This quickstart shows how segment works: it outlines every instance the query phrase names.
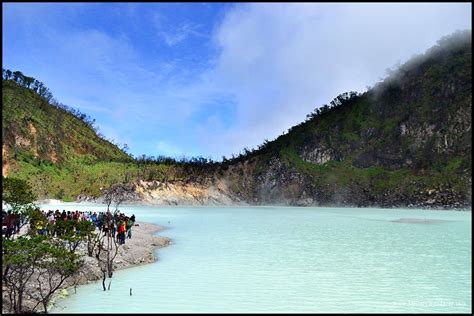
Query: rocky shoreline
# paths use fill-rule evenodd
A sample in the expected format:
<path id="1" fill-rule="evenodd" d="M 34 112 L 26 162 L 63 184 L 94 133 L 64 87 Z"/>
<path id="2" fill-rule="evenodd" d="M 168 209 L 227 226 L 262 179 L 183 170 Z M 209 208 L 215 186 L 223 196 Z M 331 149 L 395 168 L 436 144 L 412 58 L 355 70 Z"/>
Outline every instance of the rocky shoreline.
<path id="1" fill-rule="evenodd" d="M 245 207 L 258 206 L 282 206 L 305 207 L 331 207 L 354 208 L 380 208 L 389 209 L 398 208 L 431 210 L 436 211 L 440 210 L 451 211 L 472 211 L 472 205 L 466 202 L 442 203 L 445 201 L 437 201 L 433 199 L 426 200 L 421 198 L 406 204 L 398 203 L 394 201 L 374 201 L 366 204 L 362 203 L 346 203 L 342 202 L 334 203 L 318 203 L 311 198 L 306 198 L 281 201 L 272 204 L 266 203 L 249 203 L 241 201 L 226 203 L 220 203 L 220 201 L 213 200 L 207 203 L 193 198 L 178 202 L 179 196 L 173 198 L 163 199 L 159 198 L 155 199 L 151 198 L 127 200 L 123 202 L 128 205 L 165 206 L 218 206 L 241 206 Z M 92 203 L 103 204 L 103 199 L 90 196 L 80 195 L 75 202 L 80 203 Z"/>
<path id="2" fill-rule="evenodd" d="M 164 227 L 149 223 L 143 222 L 137 222 L 133 228 L 131 239 L 127 239 L 126 244 L 120 247 L 117 256 L 114 261 L 114 271 L 121 270 L 155 262 L 159 259 L 155 256 L 155 250 L 170 245 L 172 239 L 162 236 L 156 236 L 155 234 L 164 230 Z M 97 281 L 101 279 L 102 275 L 95 257 L 89 257 L 85 254 L 83 266 L 76 276 L 68 280 L 65 289 Z M 52 302 L 68 294 L 67 290 L 58 293 Z"/>

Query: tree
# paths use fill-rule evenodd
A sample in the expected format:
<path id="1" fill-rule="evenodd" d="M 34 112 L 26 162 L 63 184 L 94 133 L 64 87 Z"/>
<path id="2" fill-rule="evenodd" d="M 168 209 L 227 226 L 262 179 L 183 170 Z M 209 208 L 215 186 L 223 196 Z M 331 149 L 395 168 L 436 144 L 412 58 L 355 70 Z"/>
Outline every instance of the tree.
<path id="1" fill-rule="evenodd" d="M 99 234 L 95 233 L 95 227 L 93 223 L 89 222 L 85 222 L 87 223 L 91 223 L 92 225 L 93 226 L 86 227 L 84 231 L 85 231 L 86 240 L 87 244 L 87 252 L 89 257 L 93 256 L 99 244 L 100 240 Z"/>
<path id="2" fill-rule="evenodd" d="M 62 245 L 60 240 L 56 240 L 51 242 L 49 242 L 45 248 L 45 255 L 38 265 L 34 280 L 36 290 L 30 296 L 34 296 L 34 294 L 39 293 L 35 300 L 37 301 L 36 305 L 32 307 L 34 311 L 37 306 L 41 304 L 45 313 L 47 313 L 47 309 L 50 301 L 54 293 L 61 288 L 65 281 L 79 270 L 83 263 L 79 255 L 74 252 L 68 252 L 66 248 Z"/>
<path id="3" fill-rule="evenodd" d="M 68 232 L 63 233 L 56 237 L 52 234 L 44 235 L 38 235 L 35 226 L 38 221 L 48 222 L 45 216 L 33 203 L 35 197 L 26 181 L 13 178 L 3 178 L 4 184 L 2 198 L 15 212 L 21 212 L 30 223 L 30 229 L 27 234 L 14 239 L 2 239 L 2 288 L 9 298 L 6 302 L 12 312 L 16 313 L 29 312 L 35 312 L 40 305 L 46 314 L 48 305 L 54 293 L 64 284 L 66 280 L 77 272 L 82 264 L 81 256 L 75 252 L 78 245 L 86 239 L 86 235 L 90 232 L 92 223 L 85 221 L 76 224 L 75 231 L 71 228 Z M 51 232 L 62 230 L 63 220 L 56 223 L 48 223 Z"/>
<path id="4" fill-rule="evenodd" d="M 11 206 L 14 211 L 20 211 L 28 206 L 33 203 L 36 197 L 31 188 L 25 180 L 9 177 L 2 177 L 3 186 L 2 197 L 3 201 Z"/>
<path id="5" fill-rule="evenodd" d="M 8 80 L 12 79 L 12 74 L 11 70 L 7 69 L 2 69 L 3 77 L 4 80 Z"/>
<path id="6" fill-rule="evenodd" d="M 124 184 L 120 183 L 112 184 L 109 188 L 103 190 L 104 197 L 104 201 L 107 205 L 107 212 L 110 212 L 110 206 L 114 204 L 114 212 L 118 211 L 119 205 L 123 203 L 127 198 L 131 197 L 134 193 L 134 189 L 133 185 Z"/>
<path id="7" fill-rule="evenodd" d="M 41 249 L 42 244 L 42 237 L 28 238 L 22 236 L 15 240 L 11 240 L 7 239 L 2 242 L 2 279 L 9 297 L 11 312 L 19 313 L 23 312 L 24 305 L 23 301 L 28 283 L 34 274 L 36 265 L 40 260 L 44 253 Z"/>
<path id="8" fill-rule="evenodd" d="M 39 83 L 38 91 L 37 91 L 40 96 L 43 97 L 49 92 L 47 91 L 49 91 L 47 87 L 46 88 L 42 82 Z"/>
<path id="9" fill-rule="evenodd" d="M 30 88 L 30 87 L 34 81 L 34 78 L 26 76 L 24 76 L 24 84 L 26 88 Z"/>
<path id="10" fill-rule="evenodd" d="M 102 274 L 102 283 L 104 291 L 107 289 L 105 285 L 106 278 L 112 278 L 113 274 L 113 262 L 118 253 L 119 245 L 112 231 L 112 228 L 114 224 L 113 217 L 110 206 L 114 204 L 114 216 L 118 211 L 118 207 L 129 197 L 134 194 L 134 186 L 125 184 L 117 183 L 104 190 L 104 201 L 107 205 L 106 220 L 105 225 L 107 228 L 104 234 L 98 239 L 96 250 L 96 257 L 98 260 L 98 264 Z M 109 290 L 110 288 L 110 281 L 109 283 Z"/>
<path id="11" fill-rule="evenodd" d="M 122 150 L 125 152 L 126 152 L 130 149 L 129 148 L 128 144 L 124 143 L 121 149 Z"/>
<path id="12" fill-rule="evenodd" d="M 4 290 L 8 294 L 11 312 L 18 313 L 29 312 L 34 311 L 41 304 L 46 314 L 47 308 L 53 294 L 64 284 L 65 280 L 78 271 L 82 263 L 78 254 L 69 252 L 59 240 L 55 240 L 50 237 L 44 236 L 22 236 L 14 240 L 3 240 L 2 251 L 2 270 Z M 31 310 L 25 310 L 25 296 L 37 303 L 31 307 Z"/>
<path id="13" fill-rule="evenodd" d="M 80 220 L 76 222 L 72 221 L 67 221 L 65 225 L 64 233 L 60 235 L 59 239 L 62 241 L 66 248 L 69 252 L 74 253 L 79 246 L 81 244 L 85 242 L 89 243 L 92 239 L 94 233 L 95 227 L 93 223 L 89 221 Z M 89 248 L 92 245 L 88 245 Z"/>
<path id="14" fill-rule="evenodd" d="M 24 75 L 20 71 L 17 71 L 13 72 L 13 80 L 19 84 L 19 85 L 23 86 Z"/>
<path id="15" fill-rule="evenodd" d="M 3 201 L 11 207 L 12 213 L 16 214 L 20 214 L 21 218 L 20 226 L 26 225 L 26 217 L 28 212 L 33 210 L 36 207 L 33 203 L 36 197 L 28 183 L 24 180 L 10 177 L 2 177 L 3 186 L 2 197 Z"/>
<path id="16" fill-rule="evenodd" d="M 33 91 L 38 92 L 40 82 L 39 81 L 35 79 L 33 82 L 32 87 Z"/>

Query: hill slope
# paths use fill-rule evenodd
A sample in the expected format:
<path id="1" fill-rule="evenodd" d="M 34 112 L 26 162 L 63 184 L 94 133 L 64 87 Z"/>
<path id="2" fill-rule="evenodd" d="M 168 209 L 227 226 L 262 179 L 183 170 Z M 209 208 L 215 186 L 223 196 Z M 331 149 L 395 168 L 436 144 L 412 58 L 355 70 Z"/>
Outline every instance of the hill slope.
<path id="1" fill-rule="evenodd" d="M 52 104 L 33 90 L 22 86 L 14 80 L 2 80 L 2 172 L 3 176 L 11 175 L 30 180 L 40 197 L 54 197 L 61 190 L 65 190 L 76 181 L 67 176 L 76 173 L 78 179 L 84 176 L 76 166 L 94 165 L 101 162 L 116 161 L 132 161 L 131 157 L 117 146 L 98 136 L 90 121 L 80 119 L 64 108 Z M 63 179 L 70 180 L 71 184 L 64 181 L 60 188 L 57 182 Z M 64 197 L 64 193 L 60 193 L 61 197 Z"/>
<path id="2" fill-rule="evenodd" d="M 133 159 L 114 145 L 98 137 L 87 121 L 80 120 L 66 111 L 51 105 L 32 91 L 21 87 L 11 80 L 3 80 L 3 169 L 10 175 L 28 179 L 40 196 L 70 199 L 101 196 L 100 188 L 116 182 L 134 183 L 138 198 L 157 204 L 226 204 L 240 202 L 254 204 L 379 206 L 464 208 L 471 205 L 472 153 L 472 120 L 472 72 L 471 31 L 456 33 L 441 40 L 425 54 L 411 60 L 382 82 L 363 94 L 346 93 L 308 115 L 308 119 L 271 142 L 266 142 L 257 149 L 221 163 L 209 163 L 198 160 L 194 163 L 177 162 L 170 159 L 151 161 Z"/>
<path id="3" fill-rule="evenodd" d="M 472 150 L 471 146 L 472 72 L 471 32 L 460 32 L 442 40 L 425 54 L 405 64 L 394 74 L 363 95 L 349 94 L 342 95 L 333 102 L 333 107 L 324 107 L 311 115 L 309 120 L 293 128 L 287 133 L 236 163 L 229 165 L 224 173 L 235 193 L 248 201 L 259 204 L 274 203 L 307 205 L 324 204 L 399 206 L 411 205 L 441 207 L 463 207 L 471 204 Z"/>
<path id="4" fill-rule="evenodd" d="M 115 145 L 99 137 L 90 124 L 80 120 L 69 112 L 50 104 L 33 91 L 19 85 L 12 80 L 2 80 L 3 101 L 2 114 L 2 142 L 4 149 L 15 155 L 29 156 L 54 163 L 59 163 L 73 159 L 79 159 L 92 161 L 107 160 L 132 160 L 129 156 Z"/>

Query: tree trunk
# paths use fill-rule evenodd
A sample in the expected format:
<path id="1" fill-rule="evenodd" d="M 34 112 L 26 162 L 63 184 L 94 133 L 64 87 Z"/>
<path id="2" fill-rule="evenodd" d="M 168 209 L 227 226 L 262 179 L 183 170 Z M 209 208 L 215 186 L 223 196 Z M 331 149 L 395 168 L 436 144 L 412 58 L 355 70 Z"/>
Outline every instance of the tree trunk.
<path id="1" fill-rule="evenodd" d="M 112 278 L 113 274 L 112 267 L 112 262 L 110 262 L 110 264 L 108 266 L 108 277 L 111 278 Z"/>
<path id="2" fill-rule="evenodd" d="M 47 314 L 48 314 L 47 307 L 47 302 L 43 302 L 44 313 Z"/>
<path id="3" fill-rule="evenodd" d="M 21 314 L 22 312 L 22 305 L 23 298 L 23 294 L 22 290 L 21 292 L 19 291 L 17 304 L 15 313 Z"/>
<path id="4" fill-rule="evenodd" d="M 6 282 L 7 275 L 9 271 L 10 265 L 6 265 L 5 270 L 2 276 L 3 283 L 4 282 Z"/>
<path id="5" fill-rule="evenodd" d="M 103 290 L 106 291 L 106 287 L 105 283 L 106 277 L 106 271 L 103 271 L 103 278 L 102 280 Z"/>

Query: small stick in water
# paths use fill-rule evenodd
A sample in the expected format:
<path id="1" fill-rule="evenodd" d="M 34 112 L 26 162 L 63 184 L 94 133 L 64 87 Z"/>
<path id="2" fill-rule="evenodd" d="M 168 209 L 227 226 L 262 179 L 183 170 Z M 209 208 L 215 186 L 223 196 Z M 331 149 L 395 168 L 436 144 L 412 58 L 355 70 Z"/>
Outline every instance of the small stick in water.
<path id="1" fill-rule="evenodd" d="M 130 288 L 130 296 L 132 296 L 132 288 Z"/>

